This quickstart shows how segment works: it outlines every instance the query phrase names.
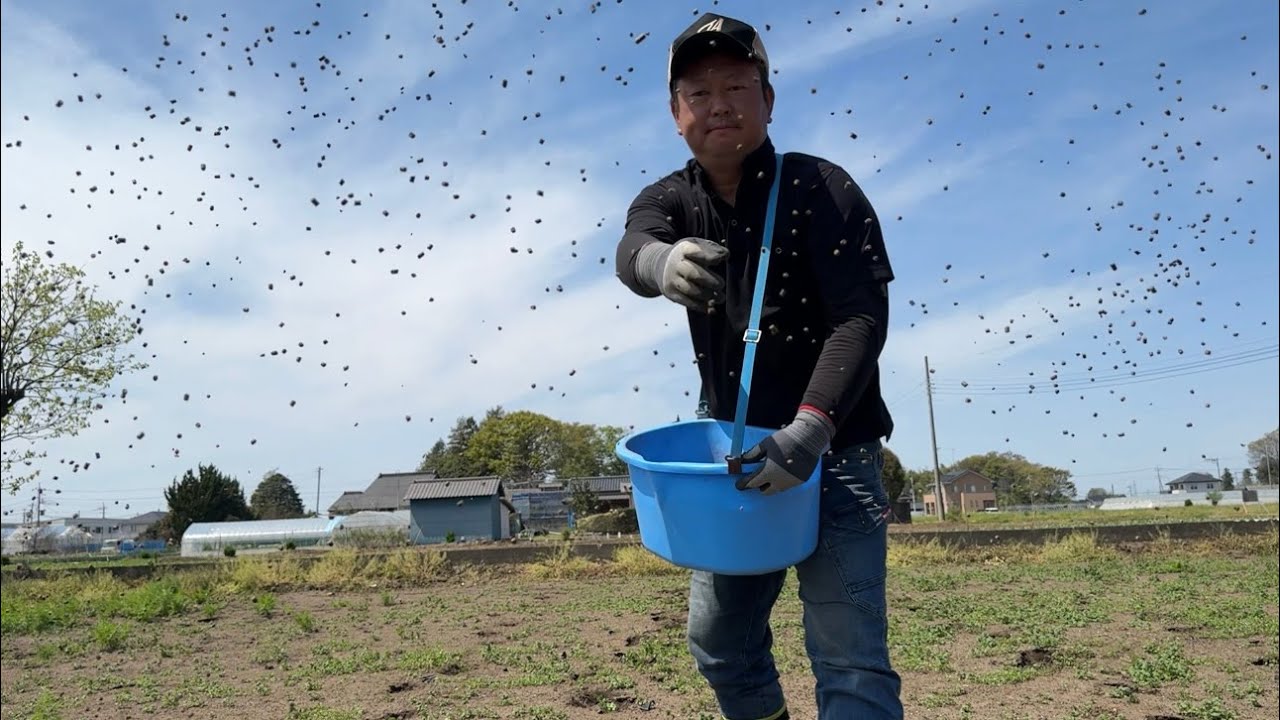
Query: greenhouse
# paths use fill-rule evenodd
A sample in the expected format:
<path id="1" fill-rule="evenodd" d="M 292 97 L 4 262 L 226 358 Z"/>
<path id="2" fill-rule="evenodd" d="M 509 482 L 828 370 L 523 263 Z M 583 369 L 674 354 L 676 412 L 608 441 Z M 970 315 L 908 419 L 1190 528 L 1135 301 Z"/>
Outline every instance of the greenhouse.
<path id="1" fill-rule="evenodd" d="M 326 546 L 331 542 L 334 530 L 346 518 L 339 516 L 332 518 L 307 518 L 272 520 L 196 523 L 191 524 L 183 535 L 181 543 L 181 556 L 186 557 L 221 555 L 228 546 L 236 550 L 279 549 L 290 543 L 297 548 Z"/>
<path id="2" fill-rule="evenodd" d="M 333 537 L 334 545 L 348 547 L 384 547 L 408 544 L 409 535 L 410 513 L 407 509 L 395 511 L 361 511 L 341 517 L 339 522 L 333 529 Z"/>
<path id="3" fill-rule="evenodd" d="M 37 527 L 23 526 L 5 534 L 3 541 L 3 555 L 11 555 L 30 553 L 82 553 L 96 551 L 100 544 L 91 534 L 75 526 L 51 525 L 44 525 Z"/>

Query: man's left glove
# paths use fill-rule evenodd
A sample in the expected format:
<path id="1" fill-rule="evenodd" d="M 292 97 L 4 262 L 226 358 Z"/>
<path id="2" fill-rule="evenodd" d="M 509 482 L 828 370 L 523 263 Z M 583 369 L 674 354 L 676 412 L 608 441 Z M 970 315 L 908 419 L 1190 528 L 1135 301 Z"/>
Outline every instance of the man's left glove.
<path id="1" fill-rule="evenodd" d="M 772 495 L 800 485 L 810 477 L 828 448 L 836 429 L 834 423 L 824 415 L 807 407 L 801 409 L 792 423 L 777 431 L 743 454 L 740 459 L 744 464 L 765 461 L 761 468 L 739 480 L 735 486 L 740 490 L 759 488 L 764 495 Z"/>

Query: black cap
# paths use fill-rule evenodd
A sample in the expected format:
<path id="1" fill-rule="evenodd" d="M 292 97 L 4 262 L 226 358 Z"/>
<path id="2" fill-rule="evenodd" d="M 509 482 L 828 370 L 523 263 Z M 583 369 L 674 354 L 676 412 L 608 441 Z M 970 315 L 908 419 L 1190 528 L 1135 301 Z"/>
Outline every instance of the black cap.
<path id="1" fill-rule="evenodd" d="M 748 59 L 761 63 L 767 74 L 768 68 L 768 59 L 761 39 L 757 31 L 751 25 L 735 19 L 712 13 L 705 13 L 675 39 L 670 48 L 668 66 L 668 83 L 673 89 L 675 80 L 690 57 L 696 56 L 697 52 L 712 47 L 740 53 Z"/>

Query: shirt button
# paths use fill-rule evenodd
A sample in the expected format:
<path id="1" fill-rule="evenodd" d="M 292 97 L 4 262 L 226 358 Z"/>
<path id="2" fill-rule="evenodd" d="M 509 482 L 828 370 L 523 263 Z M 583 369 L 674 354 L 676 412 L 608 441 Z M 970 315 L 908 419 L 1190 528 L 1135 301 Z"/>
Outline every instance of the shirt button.
<path id="1" fill-rule="evenodd" d="M 738 224 L 738 220 L 734 219 L 730 221 L 730 225 L 735 228 Z"/>

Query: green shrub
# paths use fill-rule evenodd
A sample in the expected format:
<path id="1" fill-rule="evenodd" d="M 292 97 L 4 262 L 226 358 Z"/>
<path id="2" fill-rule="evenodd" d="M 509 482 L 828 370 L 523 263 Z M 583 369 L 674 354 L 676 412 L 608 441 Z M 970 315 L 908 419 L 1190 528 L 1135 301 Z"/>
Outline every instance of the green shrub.
<path id="1" fill-rule="evenodd" d="M 316 625 L 314 617 L 308 612 L 304 611 L 300 611 L 294 614 L 294 619 L 299 629 L 305 633 L 313 633 L 316 629 Z"/>
<path id="2" fill-rule="evenodd" d="M 255 598 L 254 602 L 255 610 L 261 615 L 265 617 L 269 617 L 276 607 L 276 596 L 271 593 L 263 593 Z"/>
<path id="3" fill-rule="evenodd" d="M 229 546 L 223 548 L 223 552 L 224 556 L 230 558 L 234 558 L 236 555 L 236 548 Z"/>
<path id="4" fill-rule="evenodd" d="M 94 626 L 92 633 L 95 642 L 104 652 L 113 652 L 122 649 L 125 645 L 129 635 L 128 626 L 103 619 Z"/>

